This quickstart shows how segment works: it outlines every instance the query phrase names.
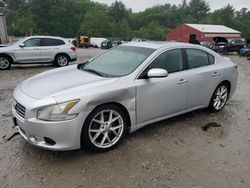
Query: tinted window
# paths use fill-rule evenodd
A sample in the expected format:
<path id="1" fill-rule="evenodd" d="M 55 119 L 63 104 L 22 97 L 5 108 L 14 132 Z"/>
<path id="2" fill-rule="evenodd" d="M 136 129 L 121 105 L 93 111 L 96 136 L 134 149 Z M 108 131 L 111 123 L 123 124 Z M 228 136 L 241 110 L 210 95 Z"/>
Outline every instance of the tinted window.
<path id="1" fill-rule="evenodd" d="M 44 38 L 46 39 L 42 39 L 42 46 L 56 46 L 65 44 L 65 42 L 61 40 L 57 39 Z"/>
<path id="2" fill-rule="evenodd" d="M 150 70 L 152 68 L 159 68 L 167 70 L 170 73 L 177 72 L 183 70 L 183 62 L 182 53 L 181 49 L 174 49 L 176 50 L 171 50 L 163 53 L 156 58 L 152 63 L 150 66 Z"/>
<path id="3" fill-rule="evenodd" d="M 28 39 L 28 40 L 24 42 L 25 47 L 33 47 L 40 46 L 40 39 L 36 38 L 32 38 L 34 39 Z"/>
<path id="4" fill-rule="evenodd" d="M 209 64 L 214 64 L 215 59 L 213 55 L 208 54 Z"/>
<path id="5" fill-rule="evenodd" d="M 195 68 L 206 66 L 210 64 L 209 61 L 208 54 L 205 52 L 200 50 L 194 49 L 186 49 L 187 57 L 189 65 L 189 67 L 190 69 Z"/>

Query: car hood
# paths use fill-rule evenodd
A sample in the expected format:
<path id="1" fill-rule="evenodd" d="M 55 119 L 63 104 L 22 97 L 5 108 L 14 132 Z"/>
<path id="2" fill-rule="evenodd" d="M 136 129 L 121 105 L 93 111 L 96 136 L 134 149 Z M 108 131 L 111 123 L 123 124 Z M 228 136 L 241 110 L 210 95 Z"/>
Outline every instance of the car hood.
<path id="1" fill-rule="evenodd" d="M 77 69 L 77 65 L 73 65 L 64 68 L 60 68 L 48 71 L 45 72 L 32 77 L 21 83 L 19 87 L 22 91 L 24 93 L 29 96 L 33 98 L 40 99 L 51 97 L 55 97 L 62 94 L 75 92 L 77 88 L 88 91 L 88 89 L 97 87 L 101 85 L 101 86 L 112 83 L 118 79 L 116 78 L 107 78 L 103 77 Z"/>

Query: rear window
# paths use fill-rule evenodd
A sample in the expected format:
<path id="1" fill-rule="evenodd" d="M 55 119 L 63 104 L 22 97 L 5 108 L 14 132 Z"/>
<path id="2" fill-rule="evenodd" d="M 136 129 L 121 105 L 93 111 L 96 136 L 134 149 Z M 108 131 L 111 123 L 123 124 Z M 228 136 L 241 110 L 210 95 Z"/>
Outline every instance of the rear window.
<path id="1" fill-rule="evenodd" d="M 41 46 L 56 46 L 63 45 L 66 43 L 62 40 L 58 39 L 44 38 L 46 39 L 42 39 Z"/>
<path id="2" fill-rule="evenodd" d="M 212 64 L 214 64 L 215 58 L 210 54 L 204 51 L 196 49 L 186 49 L 186 52 L 188 61 L 189 69 L 197 68 L 205 66 Z"/>

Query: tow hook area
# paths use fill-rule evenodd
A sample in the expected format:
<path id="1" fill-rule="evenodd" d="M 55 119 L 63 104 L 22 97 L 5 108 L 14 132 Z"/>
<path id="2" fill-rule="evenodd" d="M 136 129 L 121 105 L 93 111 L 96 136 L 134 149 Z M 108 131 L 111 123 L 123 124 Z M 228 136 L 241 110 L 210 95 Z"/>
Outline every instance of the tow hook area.
<path id="1" fill-rule="evenodd" d="M 17 129 L 13 129 L 11 133 L 7 134 L 6 134 L 2 137 L 4 142 L 5 143 L 9 141 L 15 137 L 15 136 L 19 135 L 19 131 L 18 133 Z"/>

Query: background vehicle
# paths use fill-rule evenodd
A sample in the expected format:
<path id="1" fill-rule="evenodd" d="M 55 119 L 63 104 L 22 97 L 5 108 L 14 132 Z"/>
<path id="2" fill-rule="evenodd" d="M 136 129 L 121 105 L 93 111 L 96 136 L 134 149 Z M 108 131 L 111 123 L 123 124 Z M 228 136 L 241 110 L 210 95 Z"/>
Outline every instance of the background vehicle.
<path id="1" fill-rule="evenodd" d="M 114 40 L 113 42 L 112 40 L 112 46 L 114 46 L 112 47 L 117 46 L 122 44 L 122 41 L 120 40 Z"/>
<path id="2" fill-rule="evenodd" d="M 37 75 L 21 83 L 14 91 L 14 100 L 12 109 L 15 124 L 21 135 L 31 144 L 51 150 L 69 150 L 84 147 L 101 152 L 110 150 L 119 144 L 128 132 L 133 132 L 149 124 L 201 108 L 209 108 L 213 113 L 222 110 L 228 100 L 235 92 L 237 84 L 237 67 L 230 59 L 222 57 L 213 51 L 201 46 L 181 43 L 153 42 L 131 42 L 114 48 L 94 58 L 90 62 L 73 66 L 48 71 Z"/>
<path id="3" fill-rule="evenodd" d="M 102 42 L 107 41 L 109 40 L 106 38 L 92 37 L 90 39 L 90 45 L 97 48 L 101 48 L 101 46 Z"/>
<path id="4" fill-rule="evenodd" d="M 80 32 L 77 37 L 75 41 L 73 41 L 73 43 L 76 47 L 83 48 L 83 47 L 88 48 L 90 47 L 90 42 L 89 37 L 85 35 L 86 34 Z"/>
<path id="5" fill-rule="evenodd" d="M 201 45 L 210 49 L 212 49 L 212 44 L 208 42 L 200 42 L 200 46 Z"/>
<path id="6" fill-rule="evenodd" d="M 69 41 L 70 40 L 58 37 L 40 36 L 31 36 L 33 37 L 28 37 L 20 40 L 13 45 L 8 47 L 0 48 L 0 70 L 4 70 L 10 68 L 11 64 L 23 64 L 44 63 L 52 63 L 55 65 L 60 67 L 67 66 L 69 62 L 76 61 L 77 58 L 76 49 Z"/>
<path id="7" fill-rule="evenodd" d="M 107 41 L 103 41 L 101 44 L 101 48 L 104 49 L 108 49 L 112 48 L 112 42 L 109 40 L 105 40 Z"/>
<path id="8" fill-rule="evenodd" d="M 230 52 L 236 52 L 240 54 L 240 50 L 244 47 L 244 41 L 239 39 L 238 40 L 234 39 L 227 40 L 226 38 L 222 37 L 214 37 L 214 44 L 215 46 L 213 48 L 215 51 L 221 53 L 226 54 Z"/>
<path id="9" fill-rule="evenodd" d="M 10 45 L 8 45 L 0 44 L 0 49 L 2 47 L 6 47 Z"/>
<path id="10" fill-rule="evenodd" d="M 246 57 L 250 56 L 250 39 L 247 39 L 245 44 L 244 49 L 243 47 L 240 51 L 240 56 L 248 56 Z"/>

